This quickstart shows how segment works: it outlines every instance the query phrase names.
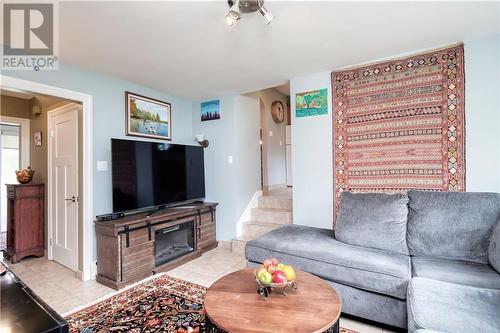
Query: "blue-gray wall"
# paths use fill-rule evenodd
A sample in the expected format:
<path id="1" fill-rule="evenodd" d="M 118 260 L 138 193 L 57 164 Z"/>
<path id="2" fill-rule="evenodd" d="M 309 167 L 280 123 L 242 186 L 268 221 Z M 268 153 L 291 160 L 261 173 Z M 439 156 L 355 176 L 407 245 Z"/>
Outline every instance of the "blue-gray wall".
<path id="1" fill-rule="evenodd" d="M 484 39 L 464 42 L 465 56 L 465 92 L 466 134 L 466 191 L 481 191 L 500 192 L 500 67 L 500 35 Z"/>
<path id="2" fill-rule="evenodd" d="M 193 103 L 193 112 L 192 125 L 194 135 L 199 134 L 203 134 L 209 141 L 209 146 L 205 151 L 205 173 L 206 195 L 207 200 L 220 203 L 217 209 L 217 239 L 231 239 L 230 236 L 233 232 L 231 222 L 237 219 L 234 209 L 235 201 L 234 190 L 235 192 L 235 173 L 234 164 L 229 164 L 227 161 L 228 156 L 234 156 L 235 152 L 235 147 L 234 138 L 235 134 L 234 125 L 234 106 L 237 95 L 233 96 L 225 96 L 221 98 L 221 119 L 201 122 L 200 115 L 200 103 Z"/>
<path id="3" fill-rule="evenodd" d="M 292 152 L 293 209 L 294 223 L 323 228 L 331 228 L 333 217 L 333 178 L 332 147 L 331 78 L 330 80 L 331 70 L 318 73 L 290 80 L 290 95 L 291 101 L 295 101 L 295 94 L 306 91 L 328 88 L 328 114 L 323 115 L 299 118 L 295 118 L 295 103 L 291 102 L 291 130 Z"/>
<path id="4" fill-rule="evenodd" d="M 110 138 L 125 138 L 125 91 L 129 91 L 171 103 L 172 107 L 172 132 L 173 138 L 172 142 L 193 144 L 192 121 L 192 101 L 176 98 L 162 92 L 116 78 L 61 63 L 58 71 L 1 71 L 5 75 L 89 94 L 93 96 L 92 116 L 93 120 L 93 145 L 94 177 L 93 183 L 94 189 L 94 214 L 110 213 L 112 209 L 112 196 L 111 171 L 98 171 L 94 168 L 97 160 L 106 160 L 110 166 Z"/>
<path id="5" fill-rule="evenodd" d="M 207 121 L 201 122 L 200 117 L 200 102 L 193 103 L 193 134 L 203 134 L 209 140 L 210 145 L 205 151 L 206 200 L 220 203 L 217 209 L 217 239 L 228 241 L 235 237 L 237 222 L 255 192 L 260 190 L 259 100 L 255 97 L 239 95 L 221 97 L 222 110 L 220 120 Z M 228 163 L 228 156 L 232 156 L 233 164 Z"/>

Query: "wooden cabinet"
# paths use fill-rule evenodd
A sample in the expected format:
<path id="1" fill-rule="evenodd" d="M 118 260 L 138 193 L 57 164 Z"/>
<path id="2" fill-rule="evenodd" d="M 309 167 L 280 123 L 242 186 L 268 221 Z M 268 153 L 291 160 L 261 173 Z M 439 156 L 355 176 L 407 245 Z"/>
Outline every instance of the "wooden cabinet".
<path id="1" fill-rule="evenodd" d="M 131 215 L 111 221 L 96 221 L 97 247 L 97 281 L 115 289 L 119 289 L 129 284 L 133 283 L 158 272 L 167 271 L 199 256 L 204 252 L 217 246 L 216 235 L 216 203 L 201 203 L 166 209 L 152 213 L 141 213 Z M 170 229 L 174 230 L 179 229 L 181 225 L 189 225 L 190 234 L 193 244 L 190 252 L 163 264 L 157 264 L 156 248 L 161 237 L 157 234 Z"/>
<path id="2" fill-rule="evenodd" d="M 30 184 L 24 185 L 19 184 L 15 185 L 7 185 L 7 244 L 6 255 L 12 263 L 16 263 L 23 258 L 27 256 L 35 256 L 42 257 L 44 254 L 44 197 L 45 189 L 44 184 Z"/>
<path id="3" fill-rule="evenodd" d="M 211 210 L 211 211 L 200 214 L 198 225 L 198 249 L 205 251 L 215 248 L 217 246 L 216 237 L 216 223 L 215 210 Z"/>

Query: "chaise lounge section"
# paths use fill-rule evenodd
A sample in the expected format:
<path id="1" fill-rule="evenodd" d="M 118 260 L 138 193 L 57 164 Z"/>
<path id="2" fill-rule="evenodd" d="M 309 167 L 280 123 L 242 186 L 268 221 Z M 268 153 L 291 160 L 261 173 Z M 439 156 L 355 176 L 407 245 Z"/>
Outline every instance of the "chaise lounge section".
<path id="1" fill-rule="evenodd" d="M 471 331 L 491 332 L 500 330 L 500 229 L 500 193 L 451 193 L 411 191 L 407 194 L 384 194 L 380 193 L 358 194 L 346 192 L 342 194 L 335 234 L 331 230 L 295 225 L 288 225 L 268 233 L 248 243 L 245 251 L 249 267 L 260 265 L 265 258 L 274 257 L 323 278 L 337 290 L 342 299 L 343 312 L 363 318 L 402 328 L 407 328 L 411 332 L 424 329 L 444 332 Z"/>

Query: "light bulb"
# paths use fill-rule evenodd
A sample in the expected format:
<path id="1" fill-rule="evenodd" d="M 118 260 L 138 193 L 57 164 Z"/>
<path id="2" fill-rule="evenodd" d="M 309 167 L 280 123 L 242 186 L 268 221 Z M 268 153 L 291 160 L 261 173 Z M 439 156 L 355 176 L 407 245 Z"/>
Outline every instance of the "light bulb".
<path id="1" fill-rule="evenodd" d="M 228 15 L 230 14 L 226 15 L 225 19 L 226 23 L 229 26 L 233 26 L 234 24 L 234 20 Z"/>
<path id="2" fill-rule="evenodd" d="M 274 15 L 271 13 L 262 5 L 259 9 L 259 10 L 261 14 L 265 19 L 266 20 L 266 24 L 269 25 L 274 19 Z"/>

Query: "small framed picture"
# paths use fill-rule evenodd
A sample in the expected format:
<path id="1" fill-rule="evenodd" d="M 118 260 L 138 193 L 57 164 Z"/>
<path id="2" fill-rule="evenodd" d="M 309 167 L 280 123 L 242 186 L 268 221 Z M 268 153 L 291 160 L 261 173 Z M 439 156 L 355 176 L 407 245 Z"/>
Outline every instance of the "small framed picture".
<path id="1" fill-rule="evenodd" d="M 42 146 L 42 132 L 40 131 L 34 133 L 34 145 L 35 147 L 39 147 Z"/>
<path id="2" fill-rule="evenodd" d="M 296 117 L 305 117 L 328 114 L 328 88 L 323 88 L 325 89 L 315 90 L 299 93 L 296 94 Z"/>
<path id="3" fill-rule="evenodd" d="M 201 115 L 201 121 L 205 121 L 216 120 L 220 119 L 221 115 L 221 103 L 220 99 L 216 99 L 218 100 L 214 100 L 203 102 L 200 104 L 201 110 L 200 109 Z"/>

